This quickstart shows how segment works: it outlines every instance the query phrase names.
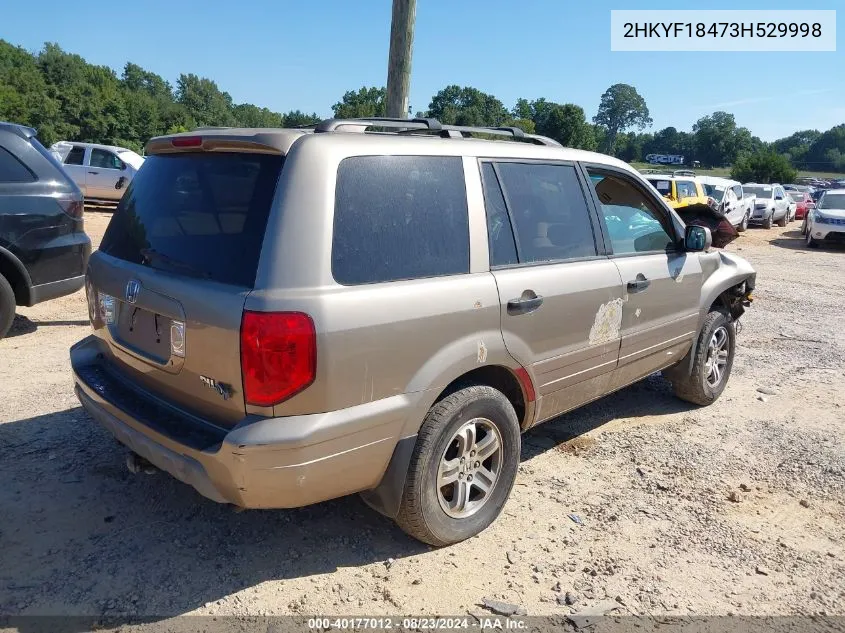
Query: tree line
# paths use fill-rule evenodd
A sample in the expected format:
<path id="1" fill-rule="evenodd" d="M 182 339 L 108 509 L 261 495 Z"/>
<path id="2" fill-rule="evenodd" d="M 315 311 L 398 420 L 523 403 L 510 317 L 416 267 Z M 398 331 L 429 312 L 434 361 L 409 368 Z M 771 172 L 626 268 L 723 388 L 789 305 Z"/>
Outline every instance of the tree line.
<path id="1" fill-rule="evenodd" d="M 36 127 L 42 142 L 48 145 L 58 140 L 98 142 L 140 150 L 150 137 L 207 126 L 292 127 L 312 125 L 326 117 L 297 110 L 281 113 L 247 103 L 238 104 L 212 80 L 192 74 L 180 74 L 174 86 L 160 76 L 128 62 L 120 75 L 108 67 L 89 64 L 81 56 L 63 51 L 57 44 L 47 43 L 36 55 L 0 39 L 0 119 Z M 482 126 L 513 126 L 550 137 L 569 147 L 602 151 L 627 161 L 643 161 L 648 154 L 682 154 L 688 164 L 698 160 L 704 167 L 747 166 L 751 162 L 774 163 L 778 169 L 801 169 L 845 172 L 845 123 L 826 131 L 804 130 L 768 144 L 737 123 L 731 113 L 720 111 L 699 119 L 688 133 L 670 126 L 654 132 L 643 131 L 653 125 L 646 102 L 632 85 L 615 84 L 603 94 L 597 114 L 589 120 L 580 105 L 520 97 L 511 109 L 494 96 L 472 87 L 447 86 L 432 97 L 427 109 L 415 115 L 433 117 L 447 124 Z M 332 107 L 333 116 L 342 118 L 385 116 L 385 87 L 364 87 L 347 92 Z"/>

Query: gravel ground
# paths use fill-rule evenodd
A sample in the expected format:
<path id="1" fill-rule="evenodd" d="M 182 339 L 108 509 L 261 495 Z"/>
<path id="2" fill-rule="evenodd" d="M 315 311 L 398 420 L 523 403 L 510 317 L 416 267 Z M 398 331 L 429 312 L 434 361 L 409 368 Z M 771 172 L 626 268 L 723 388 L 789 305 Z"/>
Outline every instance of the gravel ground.
<path id="1" fill-rule="evenodd" d="M 641 615 L 752 615 L 845 614 L 845 376 L 845 346 L 841 333 L 845 288 L 845 250 L 807 250 L 794 223 L 785 229 L 751 229 L 729 247 L 749 259 L 759 271 L 756 301 L 743 320 L 733 374 L 722 399 L 707 409 L 694 409 L 675 399 L 662 379 L 656 376 L 525 434 L 519 478 L 501 518 L 478 538 L 436 551 L 415 541 L 353 497 L 292 511 L 236 511 L 210 502 L 167 475 L 132 475 L 126 470 L 123 450 L 81 410 L 72 392 L 67 348 L 88 333 L 84 293 L 19 311 L 12 333 L 0 345 L 0 614 L 171 615 L 366 614 L 485 614 L 483 598 L 516 604 L 532 615 L 568 614 L 613 601 L 619 612 Z M 85 225 L 97 244 L 110 214 L 90 212 Z"/>

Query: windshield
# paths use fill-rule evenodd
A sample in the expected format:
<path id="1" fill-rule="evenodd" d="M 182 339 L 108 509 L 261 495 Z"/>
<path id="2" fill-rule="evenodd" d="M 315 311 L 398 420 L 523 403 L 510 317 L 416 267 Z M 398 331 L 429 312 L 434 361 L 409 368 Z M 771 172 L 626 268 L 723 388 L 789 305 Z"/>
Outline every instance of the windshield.
<path id="1" fill-rule="evenodd" d="M 821 199 L 818 208 L 821 209 L 845 210 L 845 193 L 826 193 Z"/>
<path id="2" fill-rule="evenodd" d="M 725 189 L 722 185 L 702 184 L 705 194 L 715 199 L 716 201 L 721 202 L 725 194 Z"/>
<path id="3" fill-rule="evenodd" d="M 773 188 L 768 186 L 765 187 L 761 186 L 743 186 L 743 192 L 746 194 L 755 195 L 759 198 L 773 198 Z"/>
<path id="4" fill-rule="evenodd" d="M 205 278 L 224 283 L 248 287 L 254 286 L 260 252 L 272 201 L 283 158 L 277 155 L 242 153 L 198 153 L 149 155 L 123 196 L 102 240 L 101 250 L 107 254 L 126 261 L 176 273 Z"/>
<path id="5" fill-rule="evenodd" d="M 135 169 L 139 169 L 144 162 L 144 158 L 133 151 L 129 150 L 118 150 L 117 153 L 121 160 L 130 165 Z"/>

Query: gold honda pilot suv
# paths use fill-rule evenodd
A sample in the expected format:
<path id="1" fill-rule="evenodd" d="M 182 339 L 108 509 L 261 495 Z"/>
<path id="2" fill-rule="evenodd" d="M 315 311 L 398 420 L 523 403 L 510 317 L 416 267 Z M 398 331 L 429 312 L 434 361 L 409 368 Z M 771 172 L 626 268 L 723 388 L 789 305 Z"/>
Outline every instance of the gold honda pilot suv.
<path id="1" fill-rule="evenodd" d="M 735 351 L 735 324 L 750 300 L 756 273 L 744 259 L 712 248 L 708 229 L 685 225 L 646 181 L 625 163 L 604 155 L 564 148 L 552 140 L 509 128 L 472 128 L 443 125 L 432 119 L 327 120 L 310 129 L 205 129 L 151 139 L 146 147 L 147 159 L 120 202 L 85 277 L 93 333 L 70 349 L 77 396 L 88 413 L 130 449 L 130 465 L 161 468 L 212 500 L 247 508 L 291 508 L 356 493 L 414 537 L 436 546 L 454 543 L 479 533 L 494 521 L 506 503 L 518 472 L 521 432 L 663 369 L 679 397 L 701 406 L 717 400 L 729 379 Z"/>

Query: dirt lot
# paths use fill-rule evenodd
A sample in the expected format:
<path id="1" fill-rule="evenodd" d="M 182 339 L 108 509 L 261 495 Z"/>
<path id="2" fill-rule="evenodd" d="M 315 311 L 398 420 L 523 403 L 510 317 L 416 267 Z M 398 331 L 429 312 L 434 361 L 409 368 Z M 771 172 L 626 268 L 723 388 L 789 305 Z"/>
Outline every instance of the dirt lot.
<path id="1" fill-rule="evenodd" d="M 67 348 L 89 332 L 83 293 L 20 311 L 13 330 L 0 346 L 0 614 L 384 614 L 481 614 L 480 600 L 486 597 L 521 605 L 530 614 L 563 614 L 613 599 L 623 614 L 845 614 L 845 339 L 842 335 L 845 298 L 845 250 L 806 250 L 794 222 L 788 229 L 751 229 L 730 247 L 749 259 L 759 271 L 756 301 L 742 322 L 736 365 L 725 395 L 710 409 L 693 409 L 674 398 L 661 378 L 654 377 L 524 435 L 522 463 L 514 492 L 500 519 L 480 537 L 437 551 L 417 543 L 353 497 L 294 511 L 235 511 L 208 501 L 167 475 L 131 475 L 125 467 L 123 450 L 82 411 L 72 393 Z M 110 214 L 88 213 L 88 233 L 98 242 Z"/>

